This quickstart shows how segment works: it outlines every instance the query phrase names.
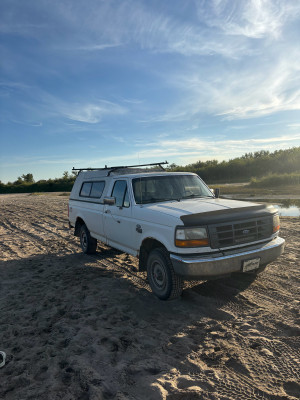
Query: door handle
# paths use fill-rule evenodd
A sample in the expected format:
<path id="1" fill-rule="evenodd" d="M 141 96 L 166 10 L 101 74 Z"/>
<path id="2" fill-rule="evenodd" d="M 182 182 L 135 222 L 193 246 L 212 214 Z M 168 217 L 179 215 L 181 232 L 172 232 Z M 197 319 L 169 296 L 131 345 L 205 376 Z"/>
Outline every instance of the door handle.
<path id="1" fill-rule="evenodd" d="M 107 214 L 110 214 L 112 212 L 109 210 L 105 210 L 106 215 Z"/>

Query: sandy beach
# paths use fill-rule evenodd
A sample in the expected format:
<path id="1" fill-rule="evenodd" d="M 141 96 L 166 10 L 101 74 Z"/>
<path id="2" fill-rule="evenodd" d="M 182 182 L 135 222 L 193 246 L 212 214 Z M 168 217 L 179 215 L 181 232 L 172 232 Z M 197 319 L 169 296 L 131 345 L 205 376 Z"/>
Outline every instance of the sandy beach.
<path id="1" fill-rule="evenodd" d="M 186 283 L 182 298 L 164 303 L 153 296 L 147 283 L 145 273 L 138 273 L 137 260 L 129 256 L 99 243 L 96 256 L 83 255 L 77 239 L 68 228 L 67 209 L 68 197 L 56 195 L 0 195 L 0 351 L 7 353 L 6 364 L 0 370 L 0 398 L 7 400 L 47 399 L 78 400 L 126 399 L 209 400 L 295 400 L 300 398 L 300 271 L 300 218 L 281 218 L 281 236 L 286 239 L 286 249 L 284 254 L 255 279 L 251 274 L 215 281 Z"/>

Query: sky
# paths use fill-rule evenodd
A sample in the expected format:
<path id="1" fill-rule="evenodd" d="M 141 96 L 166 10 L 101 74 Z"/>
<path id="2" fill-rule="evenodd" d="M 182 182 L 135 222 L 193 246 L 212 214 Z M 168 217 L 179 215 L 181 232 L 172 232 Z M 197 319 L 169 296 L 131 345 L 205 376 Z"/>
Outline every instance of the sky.
<path id="1" fill-rule="evenodd" d="M 64 172 L 76 168 L 139 164 L 167 161 L 181 165 L 213 159 L 228 160 L 253 151 L 285 149 L 300 145 L 300 0 L 19 0 L 0 0 L 0 178 L 2 182 L 13 181 L 23 174 L 32 173 L 35 180 L 61 177 Z"/>

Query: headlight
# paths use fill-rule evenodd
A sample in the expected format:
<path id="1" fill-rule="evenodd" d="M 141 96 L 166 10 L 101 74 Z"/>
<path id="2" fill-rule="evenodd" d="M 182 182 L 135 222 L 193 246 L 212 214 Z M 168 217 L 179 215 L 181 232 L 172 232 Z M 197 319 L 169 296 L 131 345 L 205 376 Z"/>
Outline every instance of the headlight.
<path id="1" fill-rule="evenodd" d="M 278 232 L 280 228 L 280 224 L 279 215 L 277 214 L 276 213 L 273 217 L 273 233 L 274 233 Z"/>
<path id="2" fill-rule="evenodd" d="M 175 245 L 178 247 L 195 247 L 208 246 L 209 242 L 207 233 L 207 229 L 205 227 L 201 227 L 189 228 L 178 227 L 176 230 L 175 237 Z"/>

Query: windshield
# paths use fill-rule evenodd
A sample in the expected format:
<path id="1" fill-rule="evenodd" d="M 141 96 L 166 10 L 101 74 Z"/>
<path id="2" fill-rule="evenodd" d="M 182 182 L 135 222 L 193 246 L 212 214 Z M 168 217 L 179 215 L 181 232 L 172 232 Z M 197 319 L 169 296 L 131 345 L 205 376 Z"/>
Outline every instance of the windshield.
<path id="1" fill-rule="evenodd" d="M 179 201 L 183 199 L 203 197 L 213 197 L 211 192 L 204 184 L 198 176 L 194 175 L 167 175 L 165 176 L 153 176 L 137 178 L 132 180 L 134 196 L 137 204 L 145 204 L 166 201 L 175 200 Z"/>

